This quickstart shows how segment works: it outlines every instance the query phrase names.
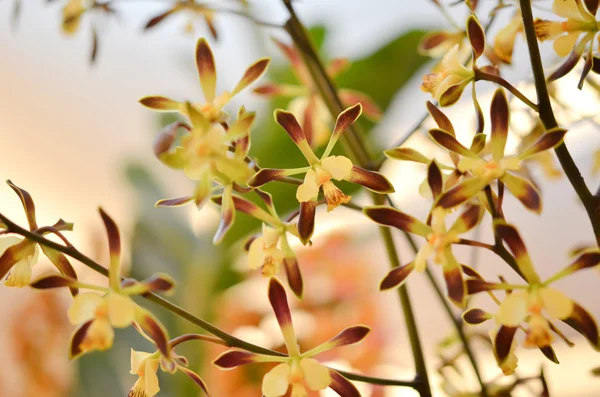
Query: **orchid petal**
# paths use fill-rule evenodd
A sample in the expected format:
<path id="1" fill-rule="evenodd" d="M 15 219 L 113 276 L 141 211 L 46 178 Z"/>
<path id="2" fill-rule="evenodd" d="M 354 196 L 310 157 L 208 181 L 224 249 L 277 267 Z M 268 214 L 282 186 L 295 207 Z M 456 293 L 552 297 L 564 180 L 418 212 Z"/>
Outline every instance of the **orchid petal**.
<path id="1" fill-rule="evenodd" d="M 498 161 L 503 158 L 508 134 L 508 129 L 510 117 L 510 112 L 506 95 L 503 89 L 499 88 L 494 94 L 490 108 L 491 128 L 491 138 L 492 152 L 494 160 Z"/>
<path id="2" fill-rule="evenodd" d="M 272 369 L 263 377 L 262 386 L 262 394 L 266 397 L 280 397 L 284 395 L 288 390 L 289 386 L 288 376 L 290 372 L 290 366 L 286 363 L 281 363 Z"/>
<path id="3" fill-rule="evenodd" d="M 298 346 L 288 302 L 285 290 L 282 284 L 275 278 L 271 278 L 269 284 L 268 295 L 270 303 L 281 330 L 288 352 L 290 356 L 295 356 L 299 354 Z"/>
<path id="4" fill-rule="evenodd" d="M 216 77 L 217 79 L 215 62 L 213 53 L 206 39 L 201 37 L 197 42 L 196 47 L 196 64 L 200 82 L 206 101 L 213 102 L 215 98 L 216 86 Z"/>
<path id="5" fill-rule="evenodd" d="M 518 291 L 507 296 L 500 306 L 496 316 L 497 321 L 501 324 L 508 327 L 517 327 L 526 318 L 528 311 L 528 302 L 529 296 L 527 292 L 523 291 Z"/>
<path id="6" fill-rule="evenodd" d="M 316 360 L 311 358 L 305 358 L 300 361 L 300 365 L 304 373 L 306 383 L 311 390 L 316 391 L 326 389 L 332 382 L 329 369 L 320 363 Z"/>
<path id="7" fill-rule="evenodd" d="M 267 68 L 271 60 L 267 58 L 262 58 L 257 61 L 247 68 L 242 77 L 236 86 L 231 92 L 231 96 L 235 95 L 257 80 L 263 75 Z"/>
<path id="8" fill-rule="evenodd" d="M 371 206 L 363 209 L 363 212 L 372 220 L 382 225 L 394 227 L 403 231 L 426 237 L 433 232 L 431 228 L 419 220 L 394 208 L 386 206 Z"/>
<path id="9" fill-rule="evenodd" d="M 393 268 L 384 278 L 381 282 L 379 288 L 381 290 L 387 290 L 398 286 L 402 286 L 414 269 L 414 264 L 415 263 L 411 262 L 406 265 L 401 266 Z"/>
<path id="10" fill-rule="evenodd" d="M 540 214 L 542 209 L 541 195 L 536 187 L 529 181 L 525 179 L 509 173 L 505 173 L 500 179 L 506 186 L 511 193 L 527 208 L 535 213 Z"/>

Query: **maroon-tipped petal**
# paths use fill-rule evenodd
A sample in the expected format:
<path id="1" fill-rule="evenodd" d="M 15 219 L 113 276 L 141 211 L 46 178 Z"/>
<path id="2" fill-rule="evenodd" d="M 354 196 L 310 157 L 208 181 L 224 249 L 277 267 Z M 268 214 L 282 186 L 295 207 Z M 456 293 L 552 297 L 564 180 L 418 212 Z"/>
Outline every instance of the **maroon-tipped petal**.
<path id="1" fill-rule="evenodd" d="M 434 199 L 438 197 L 442 193 L 443 187 L 443 179 L 441 171 L 435 160 L 432 160 L 428 167 L 427 172 L 427 178 L 428 184 L 431 190 Z"/>
<path id="2" fill-rule="evenodd" d="M 155 205 L 157 207 L 177 207 L 185 205 L 193 201 L 194 200 L 194 196 L 186 196 L 182 197 L 167 199 L 162 199 L 157 201 Z"/>
<path id="3" fill-rule="evenodd" d="M 267 183 L 285 177 L 285 170 L 279 169 L 263 168 L 256 173 L 250 180 L 247 185 L 256 188 L 262 186 Z"/>
<path id="4" fill-rule="evenodd" d="M 331 345 L 333 347 L 337 347 L 349 345 L 358 343 L 362 341 L 368 334 L 371 330 L 370 327 L 363 325 L 358 325 L 356 326 L 352 326 L 345 329 L 326 343 L 327 345 Z"/>
<path id="5" fill-rule="evenodd" d="M 35 244 L 25 239 L 23 241 L 7 248 L 0 257 L 0 278 L 3 278 L 15 264 L 24 258 L 28 256 L 33 254 L 35 249 Z"/>
<path id="6" fill-rule="evenodd" d="M 243 365 L 254 362 L 256 355 L 255 353 L 239 350 L 231 350 L 223 353 L 216 358 L 213 362 L 213 364 L 222 369 L 232 369 L 237 367 Z"/>
<path id="7" fill-rule="evenodd" d="M 71 337 L 70 341 L 69 354 L 69 358 L 72 360 L 76 358 L 85 353 L 80 347 L 82 343 L 85 339 L 89 328 L 91 326 L 93 319 L 81 325 L 81 326 L 76 329 Z"/>
<path id="8" fill-rule="evenodd" d="M 303 281 L 297 258 L 295 257 L 287 257 L 283 259 L 283 263 L 289 287 L 299 299 L 302 299 L 303 293 Z"/>
<path id="9" fill-rule="evenodd" d="M 36 218 L 35 209 L 35 205 L 31 195 L 25 190 L 15 185 L 11 180 L 6 180 L 7 183 L 19 197 L 20 199 L 26 215 L 30 229 L 30 230 L 34 230 L 38 228 Z"/>
<path id="10" fill-rule="evenodd" d="M 369 171 L 357 166 L 353 166 L 350 174 L 347 180 L 360 185 L 376 193 L 387 194 L 393 193 L 395 190 L 393 186 L 386 177 L 379 173 L 374 171 Z"/>
<path id="11" fill-rule="evenodd" d="M 305 202 L 300 203 L 300 211 L 298 223 L 297 227 L 300 238 L 302 243 L 306 245 L 310 240 L 314 231 L 315 223 L 315 217 L 316 213 L 317 201 L 312 200 Z"/>
<path id="12" fill-rule="evenodd" d="M 215 97 L 216 83 L 216 67 L 213 53 L 206 39 L 204 38 L 200 38 L 197 43 L 196 48 L 196 64 L 200 82 L 205 97 L 207 101 L 212 102 Z"/>
<path id="13" fill-rule="evenodd" d="M 439 128 L 439 129 L 443 130 L 449 134 L 455 137 L 455 131 L 451 122 L 447 116 L 438 108 L 434 104 L 427 100 L 427 104 L 426 104 L 428 111 L 435 121 Z"/>
<path id="14" fill-rule="evenodd" d="M 53 264 L 61 273 L 63 275 L 75 281 L 76 282 L 78 278 L 77 274 L 74 269 L 69 260 L 65 255 L 46 246 L 40 245 L 42 251 L 49 259 Z M 78 288 L 73 285 L 69 286 L 71 294 L 74 296 L 78 294 L 79 291 Z"/>
<path id="15" fill-rule="evenodd" d="M 414 265 L 412 261 L 409 264 L 394 268 L 384 277 L 380 284 L 380 290 L 385 290 L 393 288 L 402 285 L 406 281 L 407 277 L 411 274 L 414 269 Z"/>
<path id="16" fill-rule="evenodd" d="M 286 293 L 284 287 L 279 280 L 275 278 L 271 278 L 269 283 L 268 294 L 269 301 L 279 324 L 282 329 L 292 326 L 292 320 Z"/>
<path id="17" fill-rule="evenodd" d="M 362 105 L 359 103 L 357 103 L 352 106 L 346 109 L 339 114 L 336 121 L 332 137 L 333 140 L 339 138 L 346 129 L 356 121 L 362 112 Z"/>
<path id="18" fill-rule="evenodd" d="M 462 308 L 466 305 L 466 286 L 459 266 L 454 266 L 448 265 L 444 267 L 443 271 L 445 282 L 446 282 L 448 298 L 459 307 Z"/>
<path id="19" fill-rule="evenodd" d="M 99 208 L 99 212 L 105 226 L 108 238 L 109 247 L 109 251 L 111 258 L 119 258 L 121 253 L 121 244 L 119 230 L 116 224 L 112 218 L 101 208 Z"/>
<path id="20" fill-rule="evenodd" d="M 139 309 L 136 314 L 136 320 L 140 328 L 152 339 L 163 356 L 170 357 L 170 349 L 166 330 L 164 328 L 156 318 L 149 312 L 143 309 Z"/>
<path id="21" fill-rule="evenodd" d="M 198 374 L 191 370 L 187 368 L 179 366 L 179 370 L 180 370 L 186 374 L 199 388 L 209 397 L 211 396 L 211 395 L 208 390 L 207 386 L 205 382 Z"/>
<path id="22" fill-rule="evenodd" d="M 596 350 L 600 350 L 600 344 L 598 327 L 592 315 L 586 311 L 583 307 L 574 302 L 573 312 L 568 318 L 563 321 L 578 332 L 585 337 Z"/>
<path id="23" fill-rule="evenodd" d="M 464 312 L 462 315 L 463 320 L 468 324 L 473 325 L 477 325 L 482 323 L 490 319 L 491 315 L 483 310 L 478 308 L 473 308 Z"/>
<path id="24" fill-rule="evenodd" d="M 504 157 L 504 153 L 508 134 L 509 121 L 510 117 L 510 112 L 507 98 L 502 88 L 498 88 L 493 97 L 490 109 L 491 127 L 491 139 L 492 151 L 494 159 L 498 160 Z"/>
<path id="25" fill-rule="evenodd" d="M 339 396 L 344 397 L 361 397 L 361 395 L 357 388 L 348 380 L 340 374 L 334 370 L 330 370 L 330 374 L 332 381 L 329 387 L 336 392 Z"/>
<path id="26" fill-rule="evenodd" d="M 148 30 L 154 27 L 160 23 L 164 20 L 169 16 L 173 14 L 176 10 L 172 8 L 158 15 L 157 15 L 149 20 L 144 27 L 144 30 Z"/>
<path id="27" fill-rule="evenodd" d="M 429 132 L 430 137 L 439 145 L 444 148 L 450 151 L 466 157 L 478 157 L 464 146 L 452 135 L 446 131 L 439 129 L 431 129 Z"/>
<path id="28" fill-rule="evenodd" d="M 517 330 L 517 327 L 513 327 L 501 326 L 496 335 L 494 342 L 494 347 L 497 359 L 500 363 L 504 362 L 510 353 L 514 336 Z"/>
<path id="29" fill-rule="evenodd" d="M 485 46 L 486 42 L 485 35 L 483 28 L 475 16 L 471 15 L 467 21 L 467 26 L 466 30 L 468 38 L 472 47 L 475 61 L 483 54 L 485 50 Z"/>
<path id="30" fill-rule="evenodd" d="M 299 146 L 302 142 L 308 141 L 303 130 L 297 120 L 295 116 L 290 112 L 279 109 L 274 112 L 276 122 L 283 127 L 293 141 Z"/>
<path id="31" fill-rule="evenodd" d="M 44 276 L 30 283 L 30 287 L 37 289 L 50 289 L 75 286 L 77 284 L 77 280 L 62 275 L 54 274 L 52 275 Z"/>
<path id="32" fill-rule="evenodd" d="M 553 72 L 547 78 L 548 82 L 552 82 L 557 80 L 561 78 L 573 70 L 581 58 L 582 56 L 582 52 L 575 49 L 569 55 L 565 61 Z"/>
<path id="33" fill-rule="evenodd" d="M 419 220 L 394 208 L 386 206 L 373 206 L 364 208 L 363 211 L 368 217 L 377 223 L 387 226 L 391 226 L 406 232 L 417 234 L 422 236 L 426 236 L 431 232 L 431 228 Z"/>

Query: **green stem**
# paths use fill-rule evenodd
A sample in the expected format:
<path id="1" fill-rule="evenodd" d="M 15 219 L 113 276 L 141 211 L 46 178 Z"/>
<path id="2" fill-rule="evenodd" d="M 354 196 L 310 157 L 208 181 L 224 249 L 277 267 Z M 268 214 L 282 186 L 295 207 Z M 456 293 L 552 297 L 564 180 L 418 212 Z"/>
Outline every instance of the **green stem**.
<path id="1" fill-rule="evenodd" d="M 153 293 L 149 293 L 142 296 L 144 298 L 160 306 L 174 314 L 205 330 L 220 339 L 225 346 L 238 348 L 244 350 L 255 353 L 273 356 L 286 357 L 284 353 L 279 352 L 264 348 L 242 340 L 235 337 L 162 297 Z M 0 220 L 6 227 L 7 231 L 20 235 L 29 240 L 53 249 L 81 262 L 81 263 L 104 276 L 108 277 L 108 270 L 102 265 L 96 262 L 72 246 L 65 246 L 47 239 L 41 235 L 23 228 L 12 221 L 2 214 L 0 214 Z M 348 379 L 363 382 L 380 385 L 404 386 L 418 389 L 419 383 L 415 381 L 396 380 L 366 376 L 343 371 L 337 371 Z M 210 336 L 202 339 L 209 340 Z M 219 343 L 213 339 L 209 341 Z"/>
<path id="2" fill-rule="evenodd" d="M 428 265 L 426 268 L 426 274 L 436 294 L 443 306 L 455 329 L 463 345 L 467 357 L 470 362 L 480 386 L 482 397 L 488 397 L 487 389 L 480 372 L 477 362 L 464 331 L 462 322 L 460 318 L 456 318 L 449 303 L 430 270 Z M 417 252 L 418 248 L 413 238 L 409 233 L 402 232 L 413 250 Z"/>
<path id="3" fill-rule="evenodd" d="M 334 82 L 330 79 L 314 45 L 311 40 L 307 30 L 298 18 L 293 7 L 291 0 L 283 0 L 284 3 L 290 14 L 290 19 L 286 22 L 285 27 L 296 45 L 316 87 L 319 91 L 328 109 L 335 119 L 344 109 L 344 106 L 337 93 L 337 89 Z M 362 139 L 361 134 L 356 123 L 349 127 L 342 137 L 342 142 L 344 145 L 347 153 L 353 161 L 362 166 L 367 166 L 370 162 L 370 154 Z"/>
<path id="4" fill-rule="evenodd" d="M 552 107 L 544 73 L 542 61 L 535 31 L 531 0 L 519 0 L 520 4 L 526 38 L 529 50 L 530 59 L 533 71 L 538 101 L 540 119 L 547 130 L 558 127 L 558 125 Z M 594 197 L 588 188 L 580 172 L 564 142 L 555 148 L 555 152 L 564 171 L 571 184 L 578 195 L 585 208 L 591 223 L 596 238 L 596 242 L 600 247 L 600 199 Z"/>
<path id="5" fill-rule="evenodd" d="M 423 386 L 419 393 L 423 396 L 431 396 L 431 392 L 429 388 L 429 384 L 428 375 L 422 350 L 419 334 L 416 327 L 416 323 L 406 283 L 398 289 L 400 301 L 403 309 L 405 321 L 407 325 L 413 356 L 415 363 L 416 375 L 416 379 L 422 382 Z M 390 264 L 393 268 L 401 266 L 400 260 L 396 248 L 390 229 L 387 227 L 379 227 L 380 232 L 385 245 Z"/>
<path id="6" fill-rule="evenodd" d="M 475 77 L 476 81 L 484 80 L 485 81 L 489 81 L 501 86 L 506 89 L 528 106 L 535 111 L 538 112 L 538 106 L 530 100 L 514 86 L 504 79 L 502 77 L 484 72 L 476 68 L 475 71 Z"/>
<path id="7" fill-rule="evenodd" d="M 286 28 L 298 49 L 315 85 L 328 108 L 334 118 L 343 111 L 343 106 L 334 83 L 329 77 L 313 45 L 306 29 L 299 19 L 293 7 L 291 0 L 282 0 L 290 14 L 290 18 L 286 23 Z M 429 383 L 425 360 L 410 299 L 406 285 L 399 288 L 400 299 L 412 349 L 416 372 L 415 382 L 419 385 L 417 389 L 421 396 L 428 397 L 432 395 Z M 371 164 L 372 158 L 357 126 L 353 124 L 345 133 L 342 138 L 347 153 L 358 166 L 367 167 Z M 391 266 L 395 267 L 400 265 L 398 253 L 391 235 L 391 231 L 385 228 L 379 228 L 385 244 Z M 381 196 L 374 195 L 374 203 L 385 199 Z"/>

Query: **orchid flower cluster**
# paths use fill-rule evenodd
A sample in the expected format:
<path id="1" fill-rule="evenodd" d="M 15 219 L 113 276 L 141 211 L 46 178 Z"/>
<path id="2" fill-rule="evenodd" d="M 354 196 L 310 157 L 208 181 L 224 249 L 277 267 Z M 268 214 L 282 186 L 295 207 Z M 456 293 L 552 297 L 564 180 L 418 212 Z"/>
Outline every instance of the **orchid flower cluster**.
<path id="1" fill-rule="evenodd" d="M 500 2 L 492 15 L 512 10 L 507 24 L 490 40 L 479 18 L 484 14 L 476 1 L 454 2 L 469 13 L 463 26 L 452 19 L 442 0 L 432 2 L 453 26 L 424 35 L 418 51 L 438 60 L 423 77 L 422 90 L 432 96 L 426 104 L 426 116 L 436 124 L 426 134 L 445 154 L 433 158 L 402 144 L 384 151 L 384 159 L 422 164 L 427 174 L 419 189 L 430 210 L 422 219 L 398 209 L 389 194 L 401 189 L 385 177 L 375 159 L 356 154 L 356 145 L 346 144 L 341 155 L 337 142 L 366 144 L 356 124 L 363 113 L 374 122 L 384 113 L 368 94 L 348 89 L 337 90 L 332 79 L 350 63 L 339 57 L 324 68 L 289 0 L 284 2 L 291 16 L 285 27 L 293 42 L 273 41 L 289 62 L 299 83 L 259 82 L 270 65 L 270 58 L 261 58 L 247 67 L 232 90 L 217 93 L 217 62 L 207 38 L 198 39 L 193 55 L 204 100 L 178 100 L 159 95 L 145 96 L 139 103 L 156 112 L 174 113 L 179 119 L 158 133 L 152 150 L 161 164 L 183 173 L 195 185 L 187 195 L 158 200 L 157 207 L 218 205 L 221 217 L 212 242 L 219 245 L 234 226 L 238 211 L 261 222 L 260 234 L 250 237 L 245 245 L 248 269 L 268 279 L 266 295 L 283 335 L 286 353 L 260 347 L 234 337 L 166 300 L 176 281 L 161 272 L 141 281 L 123 277 L 120 233 L 115 221 L 101 208 L 99 212 L 107 233 L 110 258 L 105 267 L 79 252 L 64 235 L 74 227 L 61 219 L 50 226 L 38 226 L 32 195 L 8 180 L 22 203 L 29 227 L 25 230 L 0 214 L 0 274 L 6 286 L 45 289 L 68 288 L 73 298 L 67 316 L 74 327 L 68 356 L 73 359 L 89 352 L 112 348 L 116 329 L 131 327 L 153 347 L 147 352 L 131 350 L 131 374 L 139 376 L 129 392 L 129 397 L 152 397 L 159 393 L 158 369 L 166 373 L 184 372 L 208 396 L 210 387 L 175 350 L 178 345 L 194 339 L 229 346 L 212 364 L 225 371 L 244 365 L 275 364 L 262 380 L 262 394 L 266 397 L 304 397 L 329 388 L 341 396 L 361 396 L 351 380 L 394 385 L 394 381 L 331 369 L 315 358 L 324 351 L 361 342 L 371 330 L 367 325 L 353 325 L 315 348 L 301 352 L 283 279 L 296 297 L 302 300 L 305 283 L 294 245 L 311 246 L 321 205 L 330 213 L 342 205 L 358 211 L 380 227 L 393 267 L 378 285 L 381 291 L 399 288 L 405 313 L 412 310 L 406 287 L 413 272 L 426 272 L 439 292 L 433 273 L 440 272 L 445 283 L 446 297 L 439 293 L 449 314 L 460 309 L 462 321 L 451 318 L 463 347 L 455 358 L 441 358 L 440 373 L 465 353 L 482 385 L 479 392 L 459 390 L 446 378 L 441 386 L 450 396 L 506 396 L 524 380 L 517 377 L 510 388 L 497 380 L 483 381 L 469 347 L 471 337 L 462 326 L 493 322 L 487 337 L 502 375 L 515 376 L 520 348 L 536 348 L 553 363 L 559 363 L 553 346 L 560 341 L 573 345 L 560 328 L 565 324 L 580 334 L 600 352 L 600 334 L 593 315 L 559 290 L 555 283 L 580 271 L 600 266 L 600 196 L 591 194 L 563 142 L 568 133 L 555 119 L 548 84 L 571 73 L 581 58 L 585 59 L 578 86 L 580 90 L 591 73 L 600 73 L 597 38 L 600 24 L 596 19 L 599 0 L 553 0 L 552 12 L 562 20 L 533 19 L 530 0 L 521 0 L 516 8 Z M 586 209 L 596 237 L 596 244 L 579 249 L 571 263 L 548 277 L 540 276 L 545 267 L 534 264 L 512 214 L 506 214 L 502 204 L 509 193 L 527 210 L 539 217 L 543 214 L 542 193 L 527 168 L 536 162 L 559 174 L 553 166 L 553 150 Z M 273 118 L 306 160 L 293 168 L 265 168 L 250 150 L 256 113 L 245 106 L 230 110 L 233 98 L 251 87 L 259 96 L 291 98 L 287 110 L 276 108 Z M 202 18 L 215 41 L 218 36 L 214 19 L 221 10 L 196 0 L 176 0 L 146 23 L 145 30 L 164 24 L 174 14 L 188 14 L 187 32 L 193 32 L 195 18 Z M 538 104 L 532 101 L 503 77 L 504 68 L 512 63 L 518 37 L 526 38 L 534 72 Z M 486 279 L 470 264 L 463 264 L 456 254 L 457 245 L 493 251 L 523 282 L 510 284 L 502 274 L 498 280 Z M 68 0 L 63 7 L 63 31 L 75 34 L 88 13 L 116 15 L 119 1 Z M 195 334 L 170 338 L 167 329 L 149 309 L 139 303 L 142 297 L 188 319 L 215 336 Z M 472 136 L 466 142 L 443 109 L 457 103 L 470 85 L 476 123 Z M 535 127 L 514 153 L 507 152 L 513 108 L 507 92 L 526 106 Z M 431 392 L 413 314 L 405 316 L 417 367 L 416 378 L 402 383 L 427 397 Z M 263 186 L 276 183 L 294 184 L 297 211 L 283 218 L 276 209 L 275 199 Z M 537 41 L 552 40 L 557 55 L 568 59 L 545 80 Z M 82 282 L 69 258 L 77 260 L 108 277 L 108 286 Z M 398 229 L 415 248 L 408 262 L 399 263 L 391 231 Z M 486 118 L 475 88 L 481 79 L 497 85 Z M 346 182 L 364 187 L 373 196 L 373 205 L 359 206 L 345 190 Z M 486 226 L 486 220 L 492 222 L 493 244 L 466 238 L 469 231 Z M 33 268 L 42 252 L 58 271 L 33 278 Z M 497 309 L 493 312 L 473 306 L 470 296 L 485 293 Z M 97 51 L 97 32 L 93 26 L 93 58 Z M 488 122 L 490 135 L 483 133 Z"/>

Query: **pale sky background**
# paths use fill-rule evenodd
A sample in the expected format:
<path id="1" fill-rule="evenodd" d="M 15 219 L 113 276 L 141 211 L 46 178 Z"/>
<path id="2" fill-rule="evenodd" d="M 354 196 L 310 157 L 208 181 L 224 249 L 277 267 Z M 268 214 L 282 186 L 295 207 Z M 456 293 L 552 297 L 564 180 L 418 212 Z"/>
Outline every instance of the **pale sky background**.
<path id="1" fill-rule="evenodd" d="M 11 179 L 34 195 L 41 222 L 52 222 L 59 216 L 76 223 L 73 241 L 83 247 L 89 246 L 90 235 L 101 229 L 96 210 L 99 204 L 107 209 L 126 230 L 132 219 L 132 195 L 123 175 L 125 160 L 134 158 L 150 166 L 170 188 L 173 195 L 188 191 L 192 185 L 182 177 L 165 169 L 152 155 L 151 144 L 155 131 L 154 115 L 136 102 L 144 95 L 159 94 L 179 98 L 202 99 L 194 70 L 193 53 L 196 37 L 182 34 L 184 19 L 175 18 L 150 33 L 142 34 L 141 28 L 146 20 L 164 8 L 162 1 L 122 0 L 124 13 L 119 24 L 112 21 L 102 28 L 98 63 L 91 69 L 87 61 L 91 39 L 87 20 L 76 37 L 68 38 L 59 30 L 60 7 L 47 5 L 43 0 L 25 0 L 18 30 L 13 33 L 8 22 L 11 0 L 0 1 L 0 121 L 1 154 L 0 159 L 0 179 Z M 336 56 L 359 57 L 401 33 L 412 28 L 443 25 L 444 21 L 428 1 L 327 1 L 305 0 L 297 4 L 300 15 L 308 24 L 325 23 L 330 31 L 328 46 Z M 592 242 L 591 228 L 568 181 L 543 183 L 544 211 L 541 217 L 526 213 L 514 199 L 507 198 L 506 214 L 518 221 L 533 258 L 545 277 L 567 264 L 567 253 L 575 244 Z M 221 35 L 219 43 L 213 46 L 219 71 L 219 87 L 227 88 L 235 83 L 247 65 L 258 57 L 274 55 L 266 33 L 252 28 L 248 21 L 236 16 L 217 16 L 217 27 Z M 597 396 L 590 388 L 600 388 L 600 383 L 588 376 L 587 368 L 600 365 L 600 358 L 583 340 L 572 350 L 559 344 L 560 368 L 546 363 L 550 376 L 558 379 L 553 388 L 556 396 Z M 422 114 L 427 96 L 418 91 L 420 72 L 407 90 L 399 96 L 376 133 L 381 142 L 391 142 L 414 124 L 414 116 Z M 444 333 L 448 325 L 423 279 L 418 276 L 408 284 L 416 301 L 419 324 L 430 347 Z M 600 148 L 600 133 L 588 124 L 569 132 L 567 143 L 590 186 L 595 189 L 600 181 L 591 177 L 591 151 Z M 600 281 L 597 273 L 587 272 L 562 283 L 562 290 L 600 318 L 600 301 L 596 292 Z M 385 169 L 399 190 L 415 192 L 420 181 L 422 168 L 408 164 L 388 164 Z M 276 23 L 284 21 L 286 12 L 277 1 L 254 1 L 257 17 Z M 8 186 L 0 186 L 0 211 L 23 222 L 19 201 Z M 422 216 L 427 209 L 415 193 L 396 194 L 397 203 L 407 212 Z M 467 101 L 452 110 L 453 120 L 466 137 L 470 134 L 471 108 Z M 597 114 L 600 105 L 575 89 L 569 99 L 580 103 L 591 114 Z M 520 351 L 521 366 L 537 373 L 539 353 Z M 517 53 L 516 65 L 509 77 L 527 77 L 525 53 L 522 47 Z M 488 267 L 490 277 L 498 274 L 496 258 L 483 255 L 482 269 Z M 372 226 L 349 215 L 343 219 L 345 227 L 356 222 L 363 233 L 370 233 Z M 409 358 L 403 327 L 399 327 L 399 354 Z M 481 84 L 482 108 L 489 109 L 489 86 Z M 333 215 L 323 215 L 322 219 L 333 227 L 341 221 Z M 417 136 L 408 146 L 418 147 L 424 141 Z M 494 364 L 485 368 L 491 378 L 497 371 Z M 201 23 L 197 34 L 207 34 Z M 191 214 L 190 209 L 180 209 L 179 214 Z M 249 101 L 250 96 L 240 96 L 239 102 Z M 253 108 L 259 108 L 260 102 L 252 99 Z"/>

